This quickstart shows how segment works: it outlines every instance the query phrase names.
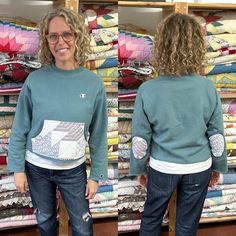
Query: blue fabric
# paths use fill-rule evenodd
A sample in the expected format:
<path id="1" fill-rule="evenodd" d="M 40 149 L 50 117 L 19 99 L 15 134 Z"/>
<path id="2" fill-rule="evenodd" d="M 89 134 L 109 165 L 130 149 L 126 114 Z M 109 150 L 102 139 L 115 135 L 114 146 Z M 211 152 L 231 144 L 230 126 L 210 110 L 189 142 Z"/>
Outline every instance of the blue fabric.
<path id="1" fill-rule="evenodd" d="M 236 72 L 236 63 L 232 63 L 228 64 L 222 64 L 214 65 L 214 66 L 211 71 L 209 71 L 206 75 L 218 74 L 225 73 L 229 73 Z"/>
<path id="2" fill-rule="evenodd" d="M 215 197 L 223 196 L 222 191 L 223 190 L 212 190 L 214 191 L 209 191 L 207 194 L 206 198 L 210 198 Z"/>
<path id="3" fill-rule="evenodd" d="M 38 225 L 41 236 L 57 236 L 57 225 L 56 218 L 57 214 L 56 199 L 56 188 L 58 187 L 63 199 L 68 212 L 72 228 L 72 232 L 73 236 L 93 236 L 92 219 L 89 210 L 89 202 L 85 198 L 85 192 L 87 180 L 85 163 L 75 168 L 67 170 L 51 170 L 35 166 L 28 162 L 26 162 L 25 170 L 27 177 L 32 200 L 33 206 L 35 209 Z"/>
<path id="4" fill-rule="evenodd" d="M 223 174 L 223 183 L 221 184 L 235 184 L 236 182 L 236 174 Z"/>
<path id="5" fill-rule="evenodd" d="M 176 228 L 176 236 L 195 236 L 197 231 L 198 225 L 207 191 L 211 175 L 212 170 L 211 168 L 205 171 L 199 173 L 183 175 L 176 175 L 161 173 L 149 167 L 147 193 L 147 199 L 145 203 L 144 210 L 141 223 L 140 236 L 161 236 L 161 226 L 164 214 L 167 208 L 170 199 L 173 192 L 177 187 L 177 205 Z"/>
<path id="6" fill-rule="evenodd" d="M 113 185 L 106 185 L 104 186 L 99 186 L 98 191 L 97 189 L 97 193 L 101 193 L 106 192 L 113 191 Z"/>

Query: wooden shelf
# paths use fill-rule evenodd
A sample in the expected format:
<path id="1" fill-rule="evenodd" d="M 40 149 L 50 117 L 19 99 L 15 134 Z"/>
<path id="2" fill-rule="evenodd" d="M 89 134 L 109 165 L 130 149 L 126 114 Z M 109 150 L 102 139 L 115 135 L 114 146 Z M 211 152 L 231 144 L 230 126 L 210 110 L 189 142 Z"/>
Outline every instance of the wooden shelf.
<path id="1" fill-rule="evenodd" d="M 215 3 L 188 3 L 188 8 L 191 9 L 202 9 L 217 10 L 221 10 L 232 9 L 236 10 L 236 4 L 228 4 L 230 3 L 226 4 L 220 3 L 221 4 Z"/>
<path id="2" fill-rule="evenodd" d="M 159 2 L 153 2 L 137 1 L 118 1 L 118 5 L 122 7 L 142 7 L 159 8 L 167 8 L 174 7 L 175 5 L 175 3 Z"/>
<path id="3" fill-rule="evenodd" d="M 116 0 L 81 0 L 79 2 L 84 4 L 88 4 L 97 3 L 95 4 L 100 3 L 118 3 L 118 1 Z"/>
<path id="4" fill-rule="evenodd" d="M 92 217 L 93 219 L 106 218 L 118 217 L 118 212 L 113 212 L 111 213 L 92 213 Z"/>
<path id="5" fill-rule="evenodd" d="M 229 4 L 205 3 L 196 3 L 178 2 L 174 2 L 170 3 L 166 2 L 142 1 L 123 1 L 121 0 L 117 2 L 119 6 L 128 7 L 145 7 L 158 8 L 162 8 L 175 7 L 175 5 L 182 3 L 186 4 L 187 5 L 189 9 L 205 9 L 214 10 L 214 9 L 218 10 L 231 9 L 235 9 L 236 11 L 236 4 Z"/>
<path id="6" fill-rule="evenodd" d="M 236 220 L 236 216 L 225 216 L 227 217 L 213 218 L 202 218 L 200 219 L 200 223 L 210 223 L 223 222 L 230 221 L 234 221 Z"/>

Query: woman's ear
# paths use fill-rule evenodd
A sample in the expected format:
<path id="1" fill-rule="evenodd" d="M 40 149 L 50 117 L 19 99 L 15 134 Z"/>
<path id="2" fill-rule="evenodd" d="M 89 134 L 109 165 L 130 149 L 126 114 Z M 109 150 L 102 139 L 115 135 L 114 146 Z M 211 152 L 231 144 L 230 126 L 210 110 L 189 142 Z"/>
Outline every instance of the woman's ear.
<path id="1" fill-rule="evenodd" d="M 201 26 L 201 32 L 203 37 L 207 35 L 207 33 L 206 24 L 205 24 Z"/>

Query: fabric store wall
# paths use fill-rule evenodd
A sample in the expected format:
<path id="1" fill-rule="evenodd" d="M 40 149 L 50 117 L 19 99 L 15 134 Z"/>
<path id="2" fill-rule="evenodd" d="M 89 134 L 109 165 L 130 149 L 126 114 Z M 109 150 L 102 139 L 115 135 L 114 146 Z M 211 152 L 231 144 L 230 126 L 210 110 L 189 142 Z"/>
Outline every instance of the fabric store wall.
<path id="1" fill-rule="evenodd" d="M 39 22 L 43 15 L 52 8 L 53 4 L 53 1 L 38 1 L 17 0 L 1 0 L 0 3 L 0 16 L 7 17 L 13 16 L 17 17 L 17 16 L 25 18 L 35 22 Z"/>
<path id="2" fill-rule="evenodd" d="M 119 7 L 119 24 L 130 23 L 145 28 L 149 32 L 153 34 L 155 33 L 155 30 L 158 23 L 162 18 L 162 10 L 157 8 L 153 8 L 125 7 Z"/>

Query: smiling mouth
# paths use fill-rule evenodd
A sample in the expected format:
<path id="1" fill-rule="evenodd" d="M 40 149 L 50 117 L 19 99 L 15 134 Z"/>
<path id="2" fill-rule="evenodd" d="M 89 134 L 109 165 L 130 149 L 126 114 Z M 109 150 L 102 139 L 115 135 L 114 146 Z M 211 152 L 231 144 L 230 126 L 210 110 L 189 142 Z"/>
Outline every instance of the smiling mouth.
<path id="1" fill-rule="evenodd" d="M 60 49 L 58 49 L 57 52 L 65 52 L 70 49 L 64 48 Z"/>

